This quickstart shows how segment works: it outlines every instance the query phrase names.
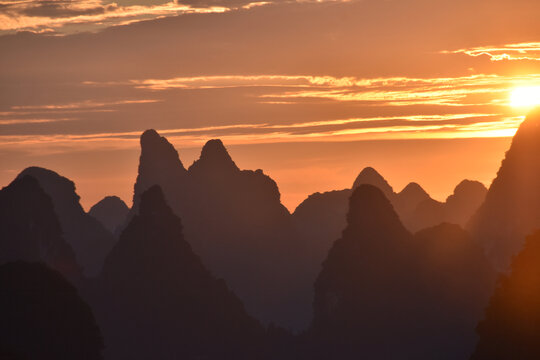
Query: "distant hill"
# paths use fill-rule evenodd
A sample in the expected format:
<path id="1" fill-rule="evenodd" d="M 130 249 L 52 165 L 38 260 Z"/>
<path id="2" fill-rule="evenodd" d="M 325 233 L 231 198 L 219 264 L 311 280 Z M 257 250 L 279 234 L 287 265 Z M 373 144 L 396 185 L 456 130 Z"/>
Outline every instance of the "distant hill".
<path id="1" fill-rule="evenodd" d="M 484 202 L 467 226 L 472 235 L 482 243 L 488 256 L 500 271 L 507 271 L 513 256 L 521 250 L 525 237 L 540 227 L 540 162 L 537 157 L 540 152 L 540 108 L 528 115 L 521 125 L 515 136 L 495 179 L 491 185 Z"/>
<path id="2" fill-rule="evenodd" d="M 99 221 L 110 232 L 114 234 L 118 231 L 120 231 L 126 220 L 129 210 L 128 206 L 118 196 L 107 196 L 91 207 L 88 213 L 90 215 Z"/>
<path id="3" fill-rule="evenodd" d="M 58 216 L 65 240 L 70 244 L 74 251 L 78 262 L 82 267 L 85 275 L 90 276 L 95 276 L 100 270 L 104 259 L 115 242 L 114 236 L 97 220 L 85 212 L 79 202 L 80 198 L 76 193 L 74 183 L 70 180 L 50 170 L 37 167 L 29 167 L 21 172 L 17 177 L 22 177 L 29 175 L 37 179 L 40 185 L 43 189 L 50 197 L 54 206 L 54 210 Z"/>
<path id="4" fill-rule="evenodd" d="M 404 220 L 412 231 L 417 231 L 424 228 L 437 225 L 446 222 L 456 224 L 465 227 L 467 223 L 475 213 L 483 202 L 487 193 L 487 188 L 481 183 L 477 181 L 464 180 L 455 187 L 453 194 L 448 197 L 444 203 L 429 198 L 421 201 L 411 213 Z"/>

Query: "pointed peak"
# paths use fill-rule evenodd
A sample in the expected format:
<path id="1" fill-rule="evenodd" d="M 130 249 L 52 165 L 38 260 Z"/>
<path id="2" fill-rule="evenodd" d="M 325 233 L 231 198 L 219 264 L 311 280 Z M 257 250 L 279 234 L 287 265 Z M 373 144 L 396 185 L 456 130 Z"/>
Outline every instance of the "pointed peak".
<path id="1" fill-rule="evenodd" d="M 430 198 L 430 196 L 419 184 L 415 182 L 411 182 L 404 187 L 398 195 L 401 197 L 404 197 L 408 199 L 415 199 L 418 201 L 426 200 Z"/>
<path id="2" fill-rule="evenodd" d="M 174 148 L 165 137 L 160 136 L 156 130 L 152 129 L 148 129 L 141 134 L 140 141 L 141 147 L 143 151 L 147 148 L 165 147 L 173 149 L 175 152 Z"/>
<path id="3" fill-rule="evenodd" d="M 393 228 L 397 227 L 402 228 L 399 218 L 390 201 L 378 187 L 368 184 L 360 184 L 354 191 L 349 200 L 349 211 L 347 215 L 347 220 L 350 227 L 361 228 L 365 230 L 369 229 L 380 230 L 387 228 Z"/>
<path id="4" fill-rule="evenodd" d="M 153 129 L 148 129 L 142 133 L 140 138 L 141 150 L 141 160 L 144 158 L 151 162 L 158 164 L 162 167 L 180 167 L 181 171 L 185 171 L 185 169 L 174 146 L 164 137 L 159 135 L 157 131 Z"/>
<path id="5" fill-rule="evenodd" d="M 189 170 L 206 169 L 218 169 L 222 171 L 238 170 L 238 168 L 232 159 L 224 145 L 220 139 L 212 139 L 207 142 L 202 149 L 201 154 L 199 159 L 193 163 Z"/>
<path id="6" fill-rule="evenodd" d="M 146 129 L 142 134 L 140 138 L 141 144 L 142 146 L 143 142 L 147 142 L 159 140 L 161 139 L 161 137 L 155 129 Z"/>
<path id="7" fill-rule="evenodd" d="M 366 167 L 360 172 L 355 181 L 353 185 L 353 190 L 363 184 L 367 184 L 372 185 L 379 188 L 389 198 L 393 193 L 393 189 L 384 178 L 384 177 L 377 172 L 374 168 L 370 167 Z"/>
<path id="8" fill-rule="evenodd" d="M 400 193 L 400 194 L 407 193 L 416 193 L 428 195 L 426 191 L 417 183 L 415 182 L 411 182 L 404 187 Z"/>
<path id="9" fill-rule="evenodd" d="M 201 152 L 201 159 L 205 158 L 208 159 L 220 159 L 228 161 L 232 161 L 230 156 L 224 145 L 220 139 L 212 139 L 207 142 L 204 146 Z"/>
<path id="10" fill-rule="evenodd" d="M 164 212 L 172 214 L 172 211 L 167 204 L 162 190 L 159 185 L 154 185 L 141 194 L 141 198 L 140 207 L 139 207 L 141 215 L 146 216 Z"/>

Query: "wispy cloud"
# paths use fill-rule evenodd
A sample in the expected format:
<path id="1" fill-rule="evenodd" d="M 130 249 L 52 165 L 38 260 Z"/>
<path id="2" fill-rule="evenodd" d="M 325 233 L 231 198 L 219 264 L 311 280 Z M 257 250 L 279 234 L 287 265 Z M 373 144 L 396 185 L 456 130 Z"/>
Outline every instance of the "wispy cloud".
<path id="1" fill-rule="evenodd" d="M 125 99 L 127 100 L 107 101 L 98 101 L 88 100 L 80 102 L 64 103 L 56 104 L 34 105 L 11 106 L 11 110 L 73 110 L 82 109 L 86 110 L 96 108 L 109 107 L 118 105 L 139 104 L 143 104 L 160 102 L 162 100 L 152 99 Z M 10 112 L 8 113 L 12 114 L 15 112 Z"/>
<path id="2" fill-rule="evenodd" d="M 29 124 L 48 123 L 52 123 L 64 121 L 72 121 L 77 119 L 71 118 L 41 118 L 39 119 L 0 119 L 0 125 L 12 125 Z"/>
<path id="3" fill-rule="evenodd" d="M 427 105 L 459 106 L 486 105 L 490 104 L 507 105 L 508 89 L 519 86 L 528 86 L 540 84 L 540 75 L 515 76 L 489 75 L 481 74 L 463 77 L 421 78 L 393 77 L 385 78 L 367 78 L 297 75 L 240 75 L 179 77 L 167 79 L 155 79 L 133 80 L 130 83 L 137 88 L 159 91 L 171 89 L 199 89 L 245 87 L 259 87 L 282 88 L 266 94 L 258 95 L 264 102 L 271 104 L 282 103 L 291 103 L 304 99 L 327 99 L 335 101 L 352 101 L 375 105 L 394 106 Z"/>
<path id="4" fill-rule="evenodd" d="M 497 137 L 513 136 L 522 120 L 522 116 L 508 116 L 489 114 L 449 114 L 431 116 L 419 115 L 404 117 L 391 116 L 387 117 L 348 119 L 278 125 L 274 124 L 243 124 L 192 128 L 158 129 L 160 133 L 178 146 L 185 147 L 199 146 L 210 138 L 218 137 L 228 144 L 276 143 L 291 142 L 307 142 L 320 141 L 327 142 L 369 140 L 460 138 Z M 130 131 L 87 134 L 23 135 L 0 135 L 0 148 L 18 148 L 30 152 L 35 151 L 53 153 L 76 150 L 105 149 L 132 149 L 138 147 L 138 141 L 141 131 Z M 350 126 L 356 124 L 361 126 Z"/>
<path id="5" fill-rule="evenodd" d="M 516 60 L 525 60 L 540 61 L 540 42 L 528 42 L 526 43 L 508 44 L 500 46 L 486 46 L 469 48 L 449 51 L 442 51 L 443 54 L 465 54 L 473 57 L 484 56 L 488 56 L 491 61 Z"/>
<path id="6" fill-rule="evenodd" d="M 189 14 L 222 13 L 237 10 L 247 10 L 280 2 L 301 3 L 346 2 L 350 0 L 283 0 L 261 1 L 239 0 L 226 2 L 222 1 L 170 0 L 152 4 L 135 4 L 123 5 L 107 0 L 9 0 L 0 2 L 0 34 L 21 31 L 29 31 L 37 33 L 48 33 L 60 35 L 85 31 L 95 31 L 116 25 L 125 25 L 140 21 Z"/>
<path id="7" fill-rule="evenodd" d="M 230 8 L 219 6 L 210 6 L 198 7 L 179 3 L 175 1 L 171 1 L 156 5 L 137 5 L 121 6 L 115 3 L 106 3 L 100 0 L 62 1 L 22 1 L 6 1 L 1 3 L 0 14 L 0 32 L 25 31 L 67 33 L 71 32 L 96 30 L 114 25 L 125 24 L 131 22 L 163 17 L 194 13 L 219 13 L 231 10 Z M 70 25 L 77 25 L 77 27 L 69 28 Z"/>

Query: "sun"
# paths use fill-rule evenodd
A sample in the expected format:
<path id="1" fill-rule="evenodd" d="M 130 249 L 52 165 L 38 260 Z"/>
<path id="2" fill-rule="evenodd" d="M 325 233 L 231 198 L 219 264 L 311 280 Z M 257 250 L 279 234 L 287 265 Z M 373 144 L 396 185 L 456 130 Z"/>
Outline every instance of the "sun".
<path id="1" fill-rule="evenodd" d="M 532 107 L 540 105 L 540 86 L 529 86 L 527 87 L 520 87 L 516 88 L 511 92 L 510 97 L 510 102 L 511 106 L 516 107 Z"/>

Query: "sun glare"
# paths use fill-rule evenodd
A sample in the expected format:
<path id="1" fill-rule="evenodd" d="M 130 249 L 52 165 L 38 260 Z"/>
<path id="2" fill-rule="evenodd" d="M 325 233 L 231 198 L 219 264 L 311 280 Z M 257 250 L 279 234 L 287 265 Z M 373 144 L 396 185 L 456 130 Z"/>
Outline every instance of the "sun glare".
<path id="1" fill-rule="evenodd" d="M 540 105 L 540 86 L 532 86 L 530 87 L 522 87 L 516 88 L 511 92 L 510 99 L 510 104 L 514 107 L 531 107 L 535 106 Z"/>

